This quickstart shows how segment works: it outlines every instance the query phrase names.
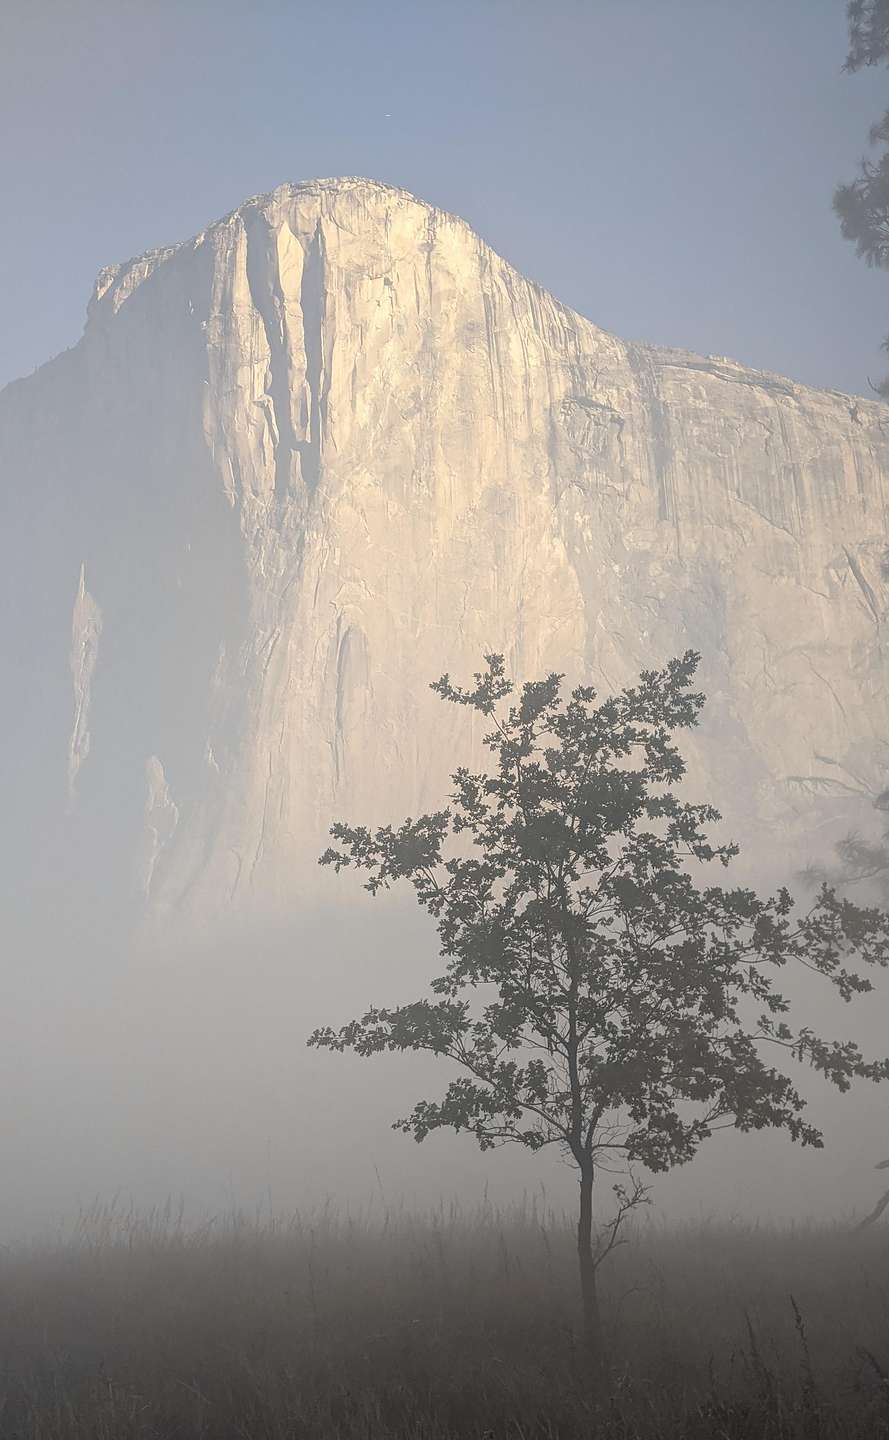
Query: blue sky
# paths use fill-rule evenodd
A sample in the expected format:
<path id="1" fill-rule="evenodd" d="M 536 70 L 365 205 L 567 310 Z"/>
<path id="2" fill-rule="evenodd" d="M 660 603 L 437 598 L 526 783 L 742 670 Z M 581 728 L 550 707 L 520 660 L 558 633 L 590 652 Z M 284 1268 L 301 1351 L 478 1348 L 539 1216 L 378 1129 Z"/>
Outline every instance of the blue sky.
<path id="1" fill-rule="evenodd" d="M 818 385 L 867 393 L 867 377 L 883 373 L 879 344 L 889 325 L 889 275 L 869 271 L 841 238 L 830 207 L 833 185 L 853 175 L 871 122 L 887 104 L 886 72 L 842 76 L 846 36 L 841 0 L 369 0 L 1 0 L 0 13 L 0 274 L 0 385 L 77 341 L 93 279 L 103 265 L 188 236 L 244 200 L 283 181 L 354 173 L 396 183 L 465 218 L 517 267 L 602 326 L 622 335 L 726 355 Z"/>

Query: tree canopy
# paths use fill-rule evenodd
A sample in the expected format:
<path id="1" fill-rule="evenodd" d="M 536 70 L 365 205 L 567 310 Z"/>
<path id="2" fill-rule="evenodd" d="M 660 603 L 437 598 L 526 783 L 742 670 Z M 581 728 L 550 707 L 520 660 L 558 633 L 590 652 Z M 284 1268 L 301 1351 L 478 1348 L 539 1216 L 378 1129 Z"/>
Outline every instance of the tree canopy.
<path id="1" fill-rule="evenodd" d="M 514 1142 L 535 1151 L 555 1145 L 579 1171 L 581 1184 L 580 1264 L 596 1268 L 590 1242 L 592 1184 L 598 1170 L 630 1167 L 632 1186 L 618 1185 L 619 1214 L 643 1197 L 631 1166 L 660 1171 L 690 1160 L 714 1129 L 780 1129 L 804 1145 L 822 1145 L 798 1087 L 777 1061 L 806 1061 L 842 1091 L 857 1077 L 876 1081 L 889 1077 L 889 1061 L 867 1059 L 854 1042 L 823 1039 L 806 1026 L 795 1026 L 777 980 L 786 965 L 801 965 L 847 1000 L 873 987 L 860 967 L 888 965 L 889 914 L 853 905 L 824 883 L 812 908 L 800 916 L 786 887 L 763 899 L 749 888 L 697 882 L 693 872 L 728 866 L 738 847 L 711 842 L 706 831 L 721 818 L 712 805 L 691 803 L 674 793 L 686 770 L 672 733 L 696 724 L 704 699 L 691 688 L 700 656 L 691 651 L 600 704 L 590 686 L 579 686 L 563 701 L 559 674 L 525 684 L 515 704 L 501 655 L 490 655 L 470 690 L 443 677 L 431 687 L 446 701 L 475 710 L 491 722 L 484 742 L 494 762 L 484 774 L 458 768 L 448 808 L 375 831 L 338 822 L 320 864 L 363 871 L 371 895 L 404 880 L 436 922 L 443 967 L 426 997 L 392 1008 L 373 1008 L 340 1028 L 316 1029 L 308 1044 L 367 1056 L 386 1051 L 427 1051 L 453 1060 L 459 1071 L 439 1100 L 421 1100 L 394 1126 L 422 1141 L 440 1127 L 469 1131 L 483 1149 Z"/>

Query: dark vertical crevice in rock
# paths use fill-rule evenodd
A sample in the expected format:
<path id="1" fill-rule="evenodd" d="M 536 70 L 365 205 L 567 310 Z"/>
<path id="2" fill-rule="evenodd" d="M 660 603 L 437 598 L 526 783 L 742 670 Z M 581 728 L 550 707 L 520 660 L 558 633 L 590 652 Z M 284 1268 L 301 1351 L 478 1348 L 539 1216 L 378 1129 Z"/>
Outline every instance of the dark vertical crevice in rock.
<path id="1" fill-rule="evenodd" d="M 334 714 L 334 741 L 333 748 L 334 770 L 334 787 L 338 789 L 343 778 L 344 758 L 344 742 L 343 735 L 346 694 L 346 678 L 347 672 L 351 631 L 348 627 L 340 637 L 337 651 Z"/>
<path id="2" fill-rule="evenodd" d="M 851 571 L 858 585 L 867 607 L 875 623 L 879 625 L 880 621 L 880 613 L 875 594 L 865 576 L 857 558 L 848 546 L 844 546 L 844 552 Z"/>
<path id="3" fill-rule="evenodd" d="M 484 246 L 478 245 L 480 286 L 484 312 L 486 348 L 490 381 L 493 417 L 495 422 L 503 419 L 503 393 L 496 334 L 496 317 L 492 289 L 490 255 Z"/>
<path id="4" fill-rule="evenodd" d="M 657 485 L 658 499 L 658 518 L 662 521 L 676 521 L 669 429 L 669 423 L 660 392 L 660 386 L 649 356 L 641 347 L 629 344 L 625 347 L 627 360 L 636 378 L 641 395 L 648 411 L 651 459 Z"/>
<path id="5" fill-rule="evenodd" d="M 305 440 L 295 442 L 295 448 L 300 452 L 303 478 L 310 492 L 316 491 L 320 476 L 322 435 L 326 422 L 327 386 L 326 382 L 323 326 L 325 305 L 326 261 L 323 231 L 319 219 L 305 257 L 301 284 L 300 299 L 303 321 L 303 340 L 306 362 L 306 382 L 310 397 L 308 422 Z"/>
<path id="6" fill-rule="evenodd" d="M 246 271 L 252 301 L 262 322 L 269 353 L 266 392 L 270 400 L 274 430 L 273 439 L 275 454 L 275 493 L 278 500 L 284 500 L 289 493 L 292 453 L 299 447 L 292 424 L 291 407 L 291 370 L 285 326 L 285 299 L 281 288 L 278 261 L 271 229 L 263 222 L 256 222 L 247 232 L 247 250 Z"/>
<path id="7" fill-rule="evenodd" d="M 777 410 L 778 422 L 785 455 L 784 473 L 791 479 L 791 487 L 783 487 L 781 493 L 783 503 L 782 508 L 785 527 L 796 538 L 802 531 L 804 515 L 802 474 L 800 465 L 794 457 L 795 449 L 792 436 L 789 431 L 784 412 L 779 406 Z"/>
<path id="8" fill-rule="evenodd" d="M 347 624 L 340 631 L 337 644 L 334 709 L 334 740 L 333 747 L 334 769 L 334 786 L 337 790 L 345 779 L 347 757 L 349 752 L 349 729 L 365 715 L 368 697 L 369 673 L 367 638 L 361 628 L 353 624 Z"/>

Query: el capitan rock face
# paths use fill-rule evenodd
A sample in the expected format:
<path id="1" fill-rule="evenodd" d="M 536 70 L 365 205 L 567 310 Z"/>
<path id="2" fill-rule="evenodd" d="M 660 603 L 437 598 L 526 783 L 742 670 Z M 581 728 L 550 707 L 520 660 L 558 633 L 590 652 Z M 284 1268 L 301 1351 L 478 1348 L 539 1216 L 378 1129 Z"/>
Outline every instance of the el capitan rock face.
<path id="1" fill-rule="evenodd" d="M 627 343 L 605 333 L 517 274 L 461 221 L 383 184 L 347 179 L 289 185 L 250 201 L 191 241 L 102 272 L 79 345 L 0 395 L 6 747 L 1 762 L 10 812 L 28 817 L 7 840 L 6 873 L 31 855 L 77 884 L 81 862 L 161 916 L 219 915 L 245 905 L 286 909 L 314 880 L 314 862 L 334 817 L 380 823 L 441 804 L 449 771 L 468 755 L 468 715 L 435 699 L 427 684 L 445 670 L 464 677 L 489 649 L 502 650 L 519 680 L 555 668 L 609 691 L 691 645 L 704 653 L 705 722 L 686 746 L 694 776 L 731 819 L 730 830 L 804 859 L 817 835 L 858 822 L 889 783 L 889 721 L 883 631 L 889 608 L 889 536 L 883 478 L 889 467 L 889 412 L 884 405 L 809 388 L 720 359 Z"/>

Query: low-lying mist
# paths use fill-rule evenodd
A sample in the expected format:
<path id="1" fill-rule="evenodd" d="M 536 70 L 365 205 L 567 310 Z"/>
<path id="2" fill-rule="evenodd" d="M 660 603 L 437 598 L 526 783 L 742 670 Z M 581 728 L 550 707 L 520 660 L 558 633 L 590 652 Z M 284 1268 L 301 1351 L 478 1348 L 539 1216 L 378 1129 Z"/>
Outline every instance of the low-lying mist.
<path id="1" fill-rule="evenodd" d="M 437 968 L 436 936 L 429 918 L 398 895 L 371 900 L 352 877 L 323 873 L 318 883 L 326 902 L 300 906 L 298 918 L 274 928 L 244 920 L 211 939 L 138 938 L 121 923 L 76 906 L 32 908 L 9 933 L 4 988 L 0 1083 L 9 1097 L 3 1120 L 4 1185 L 0 1199 L 0 1236 L 5 1242 L 54 1230 L 94 1203 L 116 1197 L 141 1209 L 181 1201 L 194 1221 L 236 1208 L 276 1215 L 331 1200 L 343 1210 L 375 1204 L 424 1208 L 453 1201 L 472 1207 L 485 1195 L 500 1206 L 541 1190 L 556 1209 L 576 1204 L 575 1175 L 551 1149 L 535 1156 L 511 1147 L 480 1154 L 472 1136 L 437 1132 L 420 1145 L 390 1127 L 419 1098 L 439 1096 L 453 1072 L 448 1063 L 412 1053 L 363 1059 L 306 1049 L 306 1038 L 316 1025 L 343 1023 L 372 1005 L 419 999 Z M 815 1121 L 825 1132 L 824 1150 L 801 1149 L 781 1135 L 714 1134 L 693 1162 L 653 1181 L 653 1215 L 666 1220 L 712 1217 L 764 1221 L 835 1220 L 844 1224 L 870 1210 L 882 1188 L 872 1166 L 889 1152 L 889 1097 L 884 1088 L 861 1083 L 845 1096 L 805 1070 L 799 1074 Z M 819 976 L 786 979 L 806 1015 L 829 1035 L 854 1037 L 871 1054 L 886 1049 L 886 985 L 846 1006 L 828 996 Z"/>

